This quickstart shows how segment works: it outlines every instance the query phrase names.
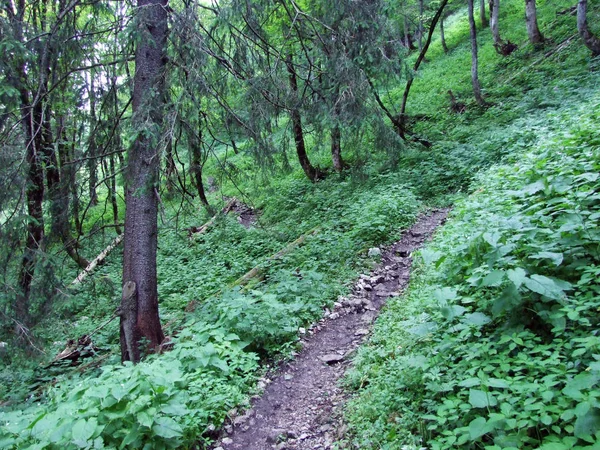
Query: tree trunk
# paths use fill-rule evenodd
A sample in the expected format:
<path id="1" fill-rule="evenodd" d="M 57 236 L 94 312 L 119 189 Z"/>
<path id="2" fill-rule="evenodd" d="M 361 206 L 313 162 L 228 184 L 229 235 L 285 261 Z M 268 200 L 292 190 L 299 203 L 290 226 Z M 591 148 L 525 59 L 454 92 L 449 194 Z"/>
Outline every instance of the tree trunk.
<path id="1" fill-rule="evenodd" d="M 542 43 L 544 39 L 540 31 L 538 26 L 537 19 L 536 0 L 525 0 L 526 9 L 525 7 L 526 15 L 526 24 L 529 40 L 531 44 L 538 44 Z"/>
<path id="2" fill-rule="evenodd" d="M 430 45 L 434 30 L 443 13 L 443 11 L 449 0 L 442 0 L 442 1 L 438 9 L 431 22 L 427 39 L 425 45 L 421 51 L 413 67 L 413 71 L 416 72 L 424 58 Z M 414 77 L 410 77 L 408 81 L 403 96 L 399 118 L 396 123 L 392 120 L 401 137 L 405 140 L 405 135 L 406 109 L 407 101 Z"/>
<path id="3" fill-rule="evenodd" d="M 295 142 L 297 154 L 301 167 L 306 175 L 312 182 L 316 182 L 318 179 L 318 172 L 312 165 L 307 155 L 306 151 L 301 118 L 297 105 L 295 104 L 290 108 L 290 113 L 293 129 L 294 140 Z M 290 87 L 294 95 L 294 103 L 298 102 L 297 96 L 298 90 L 297 79 L 295 70 L 293 66 L 292 56 L 290 53 L 286 59 L 286 65 L 289 76 Z"/>
<path id="4" fill-rule="evenodd" d="M 441 44 L 443 49 L 446 54 L 447 52 L 448 54 L 449 50 L 446 43 L 445 37 L 444 26 L 444 21 L 442 16 L 440 19 L 440 30 Z"/>
<path id="5" fill-rule="evenodd" d="M 422 39 L 423 41 L 424 27 L 423 19 L 424 13 L 424 0 L 419 0 L 419 16 L 418 31 L 419 35 L 418 38 L 419 50 L 420 52 L 423 48 L 423 44 Z"/>
<path id="6" fill-rule="evenodd" d="M 339 125 L 335 125 L 331 130 L 331 150 L 333 167 L 336 172 L 341 173 L 344 167 L 344 163 L 341 154 L 341 133 Z"/>
<path id="7" fill-rule="evenodd" d="M 486 15 L 485 6 L 485 1 L 487 0 L 480 0 L 480 9 L 479 7 L 481 25 L 482 29 L 488 26 L 488 20 Z"/>
<path id="8" fill-rule="evenodd" d="M 476 29 L 474 17 L 474 0 L 468 0 L 468 12 L 470 28 L 470 36 L 472 52 L 472 60 L 471 75 L 474 95 L 477 102 L 480 106 L 486 105 L 481 93 L 481 89 L 478 77 L 478 62 Z"/>
<path id="9" fill-rule="evenodd" d="M 43 205 L 44 189 L 44 181 L 42 161 L 43 133 L 40 132 L 42 117 L 42 106 L 38 104 L 31 107 L 29 93 L 23 89 L 20 94 L 23 125 L 25 129 L 26 145 L 26 159 L 28 166 L 28 185 L 26 191 L 26 198 L 28 217 L 26 242 L 18 281 L 19 291 L 16 297 L 14 310 L 16 320 L 22 323 L 27 323 L 29 319 L 31 285 L 35 271 L 38 253 L 42 250 L 44 237 Z"/>
<path id="10" fill-rule="evenodd" d="M 128 168 L 126 174 L 126 209 L 123 266 L 123 295 L 121 305 L 121 321 L 120 328 L 122 361 L 139 361 L 141 355 L 140 342 L 145 339 L 149 349 L 156 350 L 165 338 L 161 327 L 158 307 L 156 255 L 157 247 L 157 187 L 160 164 L 158 145 L 161 139 L 163 116 L 164 88 L 164 72 L 166 60 L 167 18 L 167 0 L 138 0 L 137 19 L 140 25 L 137 29 L 144 33 L 139 38 L 136 50 L 133 101 L 133 128 L 140 131 L 128 154 Z"/>
<path id="11" fill-rule="evenodd" d="M 502 46 L 503 43 L 499 33 L 499 0 L 490 0 L 489 4 L 490 8 L 490 26 L 493 38 L 493 42 L 495 47 Z"/>
<path id="12" fill-rule="evenodd" d="M 53 217 L 55 230 L 53 231 L 61 240 L 67 253 L 77 264 L 82 269 L 86 267 L 90 263 L 78 253 L 78 242 L 71 235 L 69 215 L 70 184 L 75 182 L 75 169 L 70 162 L 70 153 L 64 129 L 64 120 L 61 116 L 59 119 L 59 129 L 57 133 L 57 141 L 58 155 L 60 163 L 60 180 L 56 190 L 56 195 L 52 199 Z"/>
<path id="13" fill-rule="evenodd" d="M 577 10 L 577 24 L 579 33 L 584 43 L 588 49 L 592 51 L 593 56 L 600 56 L 600 39 L 591 32 L 588 26 L 587 19 L 587 0 L 579 0 Z"/>
<path id="14" fill-rule="evenodd" d="M 90 106 L 90 115 L 91 119 L 90 124 L 90 133 L 88 142 L 87 161 L 87 167 L 89 175 L 89 181 L 88 188 L 90 205 L 94 206 L 98 204 L 98 198 L 96 188 L 98 182 L 97 173 L 97 152 L 96 131 L 97 125 L 95 107 L 95 96 L 94 73 L 92 70 L 89 90 Z"/>
<path id="15" fill-rule="evenodd" d="M 407 14 L 404 14 L 403 29 L 404 27 L 404 45 L 407 49 L 412 50 L 416 49 L 416 48 L 413 44 L 412 38 L 410 33 L 409 24 L 409 19 Z"/>

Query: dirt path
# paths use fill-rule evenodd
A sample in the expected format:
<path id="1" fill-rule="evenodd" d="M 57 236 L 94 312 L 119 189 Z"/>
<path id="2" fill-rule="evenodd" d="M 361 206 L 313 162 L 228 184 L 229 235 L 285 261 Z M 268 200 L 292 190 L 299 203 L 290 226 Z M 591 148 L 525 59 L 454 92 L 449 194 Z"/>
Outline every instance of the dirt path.
<path id="1" fill-rule="evenodd" d="M 354 286 L 352 296 L 337 301 L 334 311 L 327 313 L 325 318 L 308 331 L 303 340 L 303 349 L 295 360 L 281 367 L 271 380 L 265 380 L 266 386 L 263 396 L 253 402 L 253 407 L 245 415 L 234 418 L 231 424 L 224 426 L 223 435 L 213 448 L 217 450 L 234 450 L 307 449 L 324 450 L 332 448 L 333 442 L 345 431 L 341 419 L 341 407 L 345 402 L 347 395 L 339 388 L 338 383 L 350 363 L 346 357 L 356 349 L 369 333 L 370 328 L 380 309 L 389 297 L 399 295 L 408 283 L 412 261 L 411 253 L 422 245 L 445 219 L 448 210 L 436 210 L 423 217 L 410 229 L 405 232 L 401 240 L 382 251 L 381 264 L 368 275 L 362 275 Z"/>

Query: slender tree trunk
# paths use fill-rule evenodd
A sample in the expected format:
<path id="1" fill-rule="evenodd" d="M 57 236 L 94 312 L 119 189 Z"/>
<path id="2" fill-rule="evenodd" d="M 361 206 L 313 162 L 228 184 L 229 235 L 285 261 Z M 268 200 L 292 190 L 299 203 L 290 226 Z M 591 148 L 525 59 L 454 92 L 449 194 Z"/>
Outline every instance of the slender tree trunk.
<path id="1" fill-rule="evenodd" d="M 443 13 L 443 11 L 449 0 L 442 0 L 442 1 L 438 9 L 431 22 L 428 35 L 426 42 L 417 59 L 412 71 L 416 72 L 421 64 L 430 45 L 434 30 Z M 400 135 L 404 140 L 405 136 L 406 107 L 409 94 L 414 78 L 412 76 L 408 81 L 403 95 L 402 104 L 399 119 L 395 125 Z"/>
<path id="2" fill-rule="evenodd" d="M 485 8 L 485 4 L 486 0 L 480 0 L 480 9 L 479 7 L 481 25 L 482 29 L 488 26 L 488 20 L 486 14 Z"/>
<path id="3" fill-rule="evenodd" d="M 313 182 L 317 181 L 319 175 L 317 170 L 312 165 L 307 155 L 306 151 L 301 118 L 297 105 L 293 105 L 290 110 L 290 114 L 293 128 L 294 139 L 298 158 L 301 166 L 307 177 Z M 296 73 L 293 66 L 292 55 L 289 54 L 286 60 L 286 64 L 289 76 L 290 87 L 295 96 L 294 101 L 298 101 L 297 97 L 298 89 Z"/>
<path id="4" fill-rule="evenodd" d="M 577 10 L 577 24 L 579 33 L 584 43 L 592 53 L 593 56 L 600 56 L 600 39 L 591 32 L 588 25 L 587 20 L 587 0 L 579 0 Z"/>
<path id="5" fill-rule="evenodd" d="M 410 32 L 409 23 L 409 19 L 407 14 L 404 14 L 403 28 L 404 36 L 404 45 L 407 49 L 412 50 L 416 49 L 416 48 L 413 44 L 412 38 Z"/>
<path id="6" fill-rule="evenodd" d="M 212 211 L 206 195 L 203 183 L 203 175 L 202 177 L 203 166 L 205 161 L 203 157 L 201 148 L 202 142 L 202 131 L 200 123 L 198 125 L 198 134 L 196 135 L 186 125 L 188 132 L 188 142 L 191 152 L 191 172 L 201 203 L 205 206 L 207 210 Z"/>
<path id="7" fill-rule="evenodd" d="M 112 175 L 110 178 L 110 186 L 111 201 L 113 216 L 113 222 L 115 226 L 115 232 L 119 235 L 123 233 L 119 224 L 119 216 L 117 196 L 116 175 L 116 170 L 115 159 L 114 155 L 110 155 L 109 160 L 109 170 Z M 120 139 L 119 141 L 118 141 L 120 146 Z"/>
<path id="8" fill-rule="evenodd" d="M 470 28 L 470 36 L 472 52 L 472 60 L 471 75 L 474 95 L 477 103 L 482 106 L 486 104 L 482 96 L 481 89 L 478 77 L 478 62 L 476 29 L 474 17 L 474 0 L 468 0 L 468 12 Z"/>
<path id="9" fill-rule="evenodd" d="M 89 175 L 89 181 L 88 188 L 90 200 L 90 205 L 94 206 L 98 204 L 98 198 L 96 190 L 96 187 L 98 183 L 97 170 L 97 152 L 96 131 L 97 124 L 95 106 L 95 94 L 94 73 L 92 70 L 90 77 L 91 77 L 89 90 L 90 102 L 90 115 L 91 119 L 90 124 L 90 133 L 88 142 L 87 161 L 87 167 Z"/>
<path id="10" fill-rule="evenodd" d="M 493 42 L 495 47 L 502 46 L 503 42 L 500 36 L 499 29 L 499 0 L 490 0 L 489 4 L 490 8 L 490 26 L 493 38 Z"/>
<path id="11" fill-rule="evenodd" d="M 137 29 L 142 32 L 136 47 L 133 104 L 133 127 L 140 131 L 134 143 L 128 152 L 128 168 L 126 174 L 126 209 L 123 266 L 123 294 L 120 311 L 121 353 L 123 361 L 139 362 L 141 354 L 140 347 L 143 338 L 150 349 L 156 350 L 164 339 L 158 309 L 156 252 L 157 248 L 157 215 L 158 199 L 157 187 L 160 164 L 158 147 L 162 134 L 164 91 L 164 73 L 166 60 L 167 16 L 167 0 L 138 0 L 137 20 L 140 24 Z"/>
<path id="12" fill-rule="evenodd" d="M 341 133 L 339 125 L 335 125 L 331 130 L 331 145 L 332 161 L 334 170 L 339 173 L 343 171 L 344 165 L 341 153 Z"/>
<path id="13" fill-rule="evenodd" d="M 525 0 L 526 9 L 525 7 L 526 15 L 526 24 L 529 40 L 531 44 L 538 44 L 543 43 L 544 39 L 539 29 L 537 21 L 537 17 L 536 0 Z"/>
<path id="14" fill-rule="evenodd" d="M 446 54 L 447 52 L 448 54 L 449 50 L 447 46 L 445 38 L 444 25 L 444 21 L 443 17 L 440 17 L 440 30 L 441 44 L 443 49 Z"/>
<path id="15" fill-rule="evenodd" d="M 53 217 L 55 229 L 54 234 L 60 238 L 68 255 L 75 261 L 80 268 L 85 268 L 90 263 L 86 259 L 79 254 L 77 240 L 72 237 L 70 228 L 69 211 L 70 184 L 75 182 L 75 169 L 70 162 L 70 153 L 64 129 L 64 117 L 59 117 L 58 122 L 57 143 L 58 155 L 60 163 L 60 181 L 56 188 L 56 194 L 52 199 Z"/>
<path id="16" fill-rule="evenodd" d="M 419 0 L 419 19 L 418 30 L 419 34 L 418 38 L 419 50 L 420 52 L 423 48 L 423 43 L 424 25 L 423 21 L 425 20 L 423 19 L 424 13 L 424 0 Z"/>

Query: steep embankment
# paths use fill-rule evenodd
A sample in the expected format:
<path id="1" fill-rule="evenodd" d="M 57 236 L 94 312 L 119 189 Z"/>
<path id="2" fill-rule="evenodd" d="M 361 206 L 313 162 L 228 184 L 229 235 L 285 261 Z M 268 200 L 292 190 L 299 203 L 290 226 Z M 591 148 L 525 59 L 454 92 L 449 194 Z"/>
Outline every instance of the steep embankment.
<path id="1" fill-rule="evenodd" d="M 509 162 L 491 168 L 480 175 L 469 197 L 457 203 L 447 225 L 428 248 L 420 252 L 418 268 L 406 296 L 394 300 L 376 324 L 374 336 L 360 351 L 347 382 L 357 395 L 347 409 L 350 431 L 347 441 L 353 448 L 510 449 L 540 449 L 551 450 L 598 448 L 600 441 L 600 283 L 600 163 L 598 74 L 566 76 L 526 95 L 519 104 L 530 111 L 503 130 Z M 472 139 L 496 138 L 485 131 Z M 543 108 L 538 99 L 544 92 L 547 97 Z"/>

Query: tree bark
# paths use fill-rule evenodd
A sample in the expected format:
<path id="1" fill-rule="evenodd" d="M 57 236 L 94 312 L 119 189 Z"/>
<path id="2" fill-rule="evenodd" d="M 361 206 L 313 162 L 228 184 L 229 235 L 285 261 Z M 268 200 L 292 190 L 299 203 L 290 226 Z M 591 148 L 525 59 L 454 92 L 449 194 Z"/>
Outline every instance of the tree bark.
<path id="1" fill-rule="evenodd" d="M 537 17 L 536 0 L 525 0 L 526 24 L 529 40 L 531 44 L 538 44 L 543 43 L 544 39 L 539 29 L 537 21 Z"/>
<path id="2" fill-rule="evenodd" d="M 444 22 L 443 17 L 440 17 L 440 32 L 441 44 L 443 49 L 445 53 L 448 53 L 449 51 L 445 38 L 444 26 Z"/>
<path id="3" fill-rule="evenodd" d="M 126 208 L 123 263 L 123 286 L 122 311 L 120 328 L 122 361 L 140 361 L 142 340 L 146 340 L 149 350 L 156 350 L 164 339 L 159 316 L 158 305 L 156 256 L 157 246 L 157 188 L 160 163 L 158 148 L 162 131 L 164 96 L 164 73 L 166 62 L 167 14 L 167 0 L 138 0 L 137 20 L 139 24 L 137 28 L 142 34 L 138 39 L 135 57 L 136 69 L 134 79 L 133 106 L 133 125 L 138 134 L 134 143 L 128 152 L 128 168 L 126 174 Z"/>
<path id="4" fill-rule="evenodd" d="M 57 140 L 58 158 L 60 162 L 60 178 L 58 184 L 55 189 L 55 195 L 52 196 L 53 220 L 54 233 L 63 243 L 66 252 L 80 268 L 84 268 L 90 263 L 86 259 L 79 254 L 77 241 L 71 235 L 69 211 L 70 189 L 70 184 L 75 182 L 75 169 L 70 162 L 70 152 L 64 127 L 64 117 L 58 119 L 59 125 L 59 129 L 57 133 Z"/>
<path id="5" fill-rule="evenodd" d="M 344 164 L 341 153 L 341 133 L 339 125 L 335 125 L 331 130 L 331 150 L 333 167 L 336 172 L 341 173 L 344 167 Z"/>
<path id="6" fill-rule="evenodd" d="M 482 96 L 478 75 L 478 53 L 476 31 L 474 16 L 474 0 L 468 0 L 468 12 L 470 28 L 470 36 L 472 53 L 471 79 L 472 79 L 473 90 L 476 101 L 481 106 L 485 105 L 485 101 Z"/>
<path id="7" fill-rule="evenodd" d="M 16 320 L 22 323 L 27 323 L 29 319 L 31 284 L 34 276 L 38 253 L 43 249 L 44 231 L 43 209 L 44 181 L 42 161 L 42 134 L 40 130 L 42 117 L 42 107 L 38 104 L 31 107 L 29 99 L 29 93 L 22 89 L 21 94 L 21 102 L 22 118 L 25 129 L 26 145 L 26 159 L 28 166 L 28 185 L 26 191 L 26 198 L 28 217 L 26 242 L 22 260 L 18 283 L 19 291 L 16 297 L 14 310 Z"/>
<path id="8" fill-rule="evenodd" d="M 577 24 L 579 33 L 584 43 L 589 50 L 591 50 L 593 56 L 600 56 L 600 39 L 592 33 L 588 26 L 587 19 L 587 0 L 579 0 L 577 10 Z"/>
<path id="9" fill-rule="evenodd" d="M 481 25 L 482 29 L 488 26 L 489 24 L 486 14 L 485 7 L 485 1 L 487 0 L 480 0 L 480 9 L 479 7 Z"/>
<path id="10" fill-rule="evenodd" d="M 90 126 L 90 133 L 88 141 L 87 162 L 87 167 L 89 175 L 89 181 L 88 188 L 90 205 L 94 206 L 98 204 L 98 198 L 96 188 L 98 182 L 97 169 L 97 153 L 96 130 L 97 126 L 95 106 L 96 97 L 95 96 L 94 71 L 92 71 L 90 77 L 91 77 L 89 89 L 90 105 L 90 115 L 91 119 Z"/>
<path id="11" fill-rule="evenodd" d="M 489 4 L 490 8 L 490 26 L 493 38 L 493 42 L 495 47 L 502 46 L 503 42 L 500 36 L 499 29 L 499 0 L 490 0 Z"/>
<path id="12" fill-rule="evenodd" d="M 421 64 L 430 45 L 434 30 L 443 13 L 443 11 L 449 0 L 442 0 L 442 1 L 438 9 L 431 22 L 428 35 L 426 42 L 419 55 L 413 67 L 413 71 L 416 72 Z M 412 76 L 408 81 L 403 95 L 402 104 L 399 119 L 395 125 L 401 137 L 405 139 L 406 108 L 408 96 L 414 79 Z"/>
<path id="13" fill-rule="evenodd" d="M 316 182 L 319 176 L 318 172 L 311 163 L 306 152 L 305 142 L 304 140 L 301 116 L 297 106 L 298 99 L 297 97 L 298 89 L 296 73 L 293 64 L 292 56 L 290 53 L 286 59 L 286 66 L 288 71 L 290 87 L 294 95 L 293 102 L 295 103 L 290 109 L 290 115 L 292 123 L 294 138 L 298 159 L 303 170 L 306 175 L 312 182 Z"/>

